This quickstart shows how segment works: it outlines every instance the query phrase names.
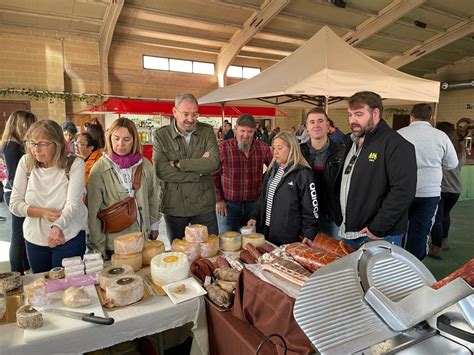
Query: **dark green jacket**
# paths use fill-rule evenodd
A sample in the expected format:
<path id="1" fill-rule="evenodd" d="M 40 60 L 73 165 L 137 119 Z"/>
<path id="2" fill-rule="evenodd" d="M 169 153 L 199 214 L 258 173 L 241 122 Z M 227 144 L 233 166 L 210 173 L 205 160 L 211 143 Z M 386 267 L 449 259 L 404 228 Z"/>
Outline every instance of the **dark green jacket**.
<path id="1" fill-rule="evenodd" d="M 154 164 L 157 176 L 163 183 L 162 212 L 171 216 L 188 217 L 215 211 L 215 193 L 211 173 L 219 168 L 219 152 L 216 137 L 212 126 L 197 121 L 196 129 L 192 134 L 190 145 L 186 146 L 185 138 L 178 133 L 175 128 L 174 119 L 169 125 L 158 129 L 154 132 L 153 155 Z M 180 168 L 171 167 L 169 161 L 179 160 Z M 209 157 L 203 159 L 203 154 L 209 151 Z"/>

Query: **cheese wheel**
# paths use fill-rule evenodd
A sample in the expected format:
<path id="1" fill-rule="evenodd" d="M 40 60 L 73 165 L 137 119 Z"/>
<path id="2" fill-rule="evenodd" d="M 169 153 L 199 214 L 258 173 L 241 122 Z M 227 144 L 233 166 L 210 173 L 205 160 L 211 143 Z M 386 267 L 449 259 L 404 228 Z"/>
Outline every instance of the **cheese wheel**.
<path id="1" fill-rule="evenodd" d="M 91 304 L 92 302 L 91 298 L 89 294 L 83 287 L 71 286 L 64 291 L 62 299 L 64 304 L 68 307 L 77 308 L 86 306 Z"/>
<path id="2" fill-rule="evenodd" d="M 120 255 L 125 255 L 134 254 L 142 252 L 143 248 L 144 240 L 143 233 L 139 232 L 132 233 L 120 236 L 114 238 L 114 253 Z"/>
<path id="3" fill-rule="evenodd" d="M 100 285 L 101 289 L 105 290 L 106 289 L 106 285 L 114 279 L 117 278 L 123 277 L 127 275 L 131 275 L 135 274 L 133 268 L 129 265 L 124 265 L 120 266 L 110 266 L 104 269 L 100 274 Z"/>
<path id="4" fill-rule="evenodd" d="M 142 267 L 142 253 L 140 252 L 135 254 L 125 255 L 113 254 L 111 260 L 113 266 L 119 266 L 128 265 L 132 267 L 135 272 L 141 269 Z"/>
<path id="5" fill-rule="evenodd" d="M 200 256 L 203 258 L 207 258 L 212 257 L 216 255 L 219 249 L 219 238 L 214 235 L 210 235 L 208 241 L 200 243 L 200 250 L 201 248 Z"/>
<path id="6" fill-rule="evenodd" d="M 143 257 L 143 265 L 147 265 L 146 266 L 150 265 L 151 259 L 155 256 L 165 252 L 165 246 L 163 242 L 158 240 L 148 240 L 144 242 Z"/>
<path id="7" fill-rule="evenodd" d="M 189 273 L 189 262 L 187 257 L 184 253 L 176 252 L 167 252 L 156 256 L 151 261 L 151 266 L 150 264 L 152 278 L 154 283 L 161 286 L 187 278 Z"/>
<path id="8" fill-rule="evenodd" d="M 115 278 L 106 286 L 106 299 L 112 302 L 113 305 L 117 307 L 130 305 L 131 304 L 137 302 L 143 298 L 144 294 L 144 289 L 143 280 L 140 276 L 136 275 L 127 275 L 127 276 Z"/>
<path id="9" fill-rule="evenodd" d="M 186 226 L 185 231 L 185 240 L 191 243 L 195 243 L 206 242 L 208 239 L 208 230 L 206 226 L 198 224 L 194 224 L 192 225 Z"/>
<path id="10" fill-rule="evenodd" d="M 173 252 L 180 252 L 185 254 L 190 262 L 200 257 L 200 244 L 198 243 L 191 243 L 185 240 L 178 239 L 174 239 L 172 243 L 172 247 L 171 248 Z"/>
<path id="11" fill-rule="evenodd" d="M 18 272 L 7 272 L 5 273 L 0 273 L 0 288 L 2 288 L 6 291 L 10 291 L 15 289 L 21 286 L 22 284 L 21 274 Z"/>
<path id="12" fill-rule="evenodd" d="M 259 233 L 250 233 L 252 234 L 244 235 L 242 237 L 242 249 L 246 249 L 246 245 L 249 243 L 253 244 L 255 247 L 259 247 L 264 245 L 265 241 L 264 235 Z"/>
<path id="13" fill-rule="evenodd" d="M 49 279 L 61 279 L 65 277 L 65 269 L 62 267 L 56 267 L 52 269 L 51 269 L 48 274 Z"/>
<path id="14" fill-rule="evenodd" d="M 219 240 L 220 249 L 226 251 L 236 251 L 240 249 L 241 249 L 241 235 L 237 232 L 231 231 L 220 234 L 219 236 L 220 242 Z"/>
<path id="15" fill-rule="evenodd" d="M 37 311 L 36 309 L 29 305 L 26 305 L 19 308 L 16 312 L 17 326 L 23 329 L 35 329 L 41 327 L 43 324 L 43 319 L 42 314 Z"/>

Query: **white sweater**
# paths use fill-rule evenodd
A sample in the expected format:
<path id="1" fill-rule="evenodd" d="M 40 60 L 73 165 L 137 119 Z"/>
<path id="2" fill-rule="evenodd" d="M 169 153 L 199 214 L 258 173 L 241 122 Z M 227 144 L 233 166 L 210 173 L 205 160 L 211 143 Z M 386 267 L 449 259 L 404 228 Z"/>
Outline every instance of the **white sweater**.
<path id="1" fill-rule="evenodd" d="M 59 169 L 55 167 L 47 168 L 33 168 L 27 181 L 26 154 L 19 161 L 14 181 L 10 202 L 10 209 L 13 214 L 20 217 L 26 217 L 23 227 L 24 236 L 27 241 L 40 246 L 48 246 L 47 239 L 52 224 L 58 227 L 63 231 L 66 242 L 75 237 L 81 230 L 85 230 L 87 226 L 87 209 L 83 201 L 85 190 L 84 176 L 85 172 L 85 164 L 82 159 L 76 158 L 71 167 L 68 180 L 64 169 Z M 63 211 L 61 215 L 55 222 L 49 222 L 46 218 L 28 217 L 27 210 L 29 206 L 47 208 L 52 208 Z"/>
<path id="2" fill-rule="evenodd" d="M 417 170 L 417 178 L 416 197 L 433 197 L 440 196 L 441 190 L 441 183 L 443 174 L 442 169 L 449 170 L 456 168 L 458 164 L 458 160 L 456 152 L 452 143 L 449 138 L 444 132 L 432 127 L 430 123 L 425 121 L 414 121 L 407 127 L 402 128 L 397 132 L 414 145 L 416 154 Z"/>

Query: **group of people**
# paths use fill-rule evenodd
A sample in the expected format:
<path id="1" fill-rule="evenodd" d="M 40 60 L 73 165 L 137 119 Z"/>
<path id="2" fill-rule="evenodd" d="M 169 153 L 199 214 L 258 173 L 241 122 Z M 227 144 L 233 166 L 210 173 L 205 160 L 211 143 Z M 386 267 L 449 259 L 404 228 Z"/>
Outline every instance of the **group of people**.
<path id="1" fill-rule="evenodd" d="M 383 106 L 380 96 L 372 92 L 358 92 L 348 99 L 348 117 L 351 133 L 333 140 L 335 127 L 323 108 L 309 110 L 304 123 L 308 140 L 300 142 L 295 134 L 288 132 L 276 133 L 270 146 L 256 137 L 257 123 L 251 115 L 243 114 L 237 120 L 233 137 L 218 143 L 212 126 L 199 121 L 199 105 L 192 93 L 176 96 L 172 123 L 154 131 L 153 164 L 143 157 L 137 128 L 131 120 L 122 117 L 114 121 L 105 133 L 99 123 L 88 124 L 84 133 L 74 133 L 70 123 L 61 125 L 51 120 L 38 121 L 32 113 L 17 110 L 10 117 L 1 141 L 8 172 L 4 195 L 12 213 L 12 241 L 10 257 L 12 270 L 24 272 L 31 266 L 33 272 L 43 272 L 60 265 L 62 258 L 84 254 L 87 247 L 109 258 L 113 252 L 115 236 L 141 230 L 148 239 L 157 239 L 160 220 L 163 213 L 169 239 L 183 238 L 187 224 L 204 224 L 212 234 L 238 230 L 243 226 L 254 227 L 276 245 L 298 241 L 300 237 L 313 238 L 320 231 L 344 240 L 356 248 L 368 241 L 383 239 L 405 248 L 422 260 L 427 254 L 427 240 L 434 218 L 432 254 L 439 258 L 449 230 L 449 213 L 460 194 L 459 169 L 465 159 L 465 154 L 451 124 L 439 123 L 440 131 L 430 126 L 431 108 L 426 104 L 415 105 L 411 113 L 411 124 L 397 133 L 389 127 L 383 118 Z M 109 231 L 99 214 L 132 197 L 137 216 L 119 231 Z"/>

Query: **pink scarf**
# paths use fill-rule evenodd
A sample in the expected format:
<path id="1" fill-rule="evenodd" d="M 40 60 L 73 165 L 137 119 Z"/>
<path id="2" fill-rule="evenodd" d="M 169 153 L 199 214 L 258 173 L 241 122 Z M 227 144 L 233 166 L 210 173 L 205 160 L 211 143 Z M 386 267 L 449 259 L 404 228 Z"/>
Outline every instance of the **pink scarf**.
<path id="1" fill-rule="evenodd" d="M 138 153 L 132 154 L 134 153 L 128 153 L 130 154 L 124 156 L 120 156 L 113 152 L 109 156 L 113 162 L 117 164 L 121 169 L 125 169 L 129 168 L 139 162 L 142 156 Z"/>

